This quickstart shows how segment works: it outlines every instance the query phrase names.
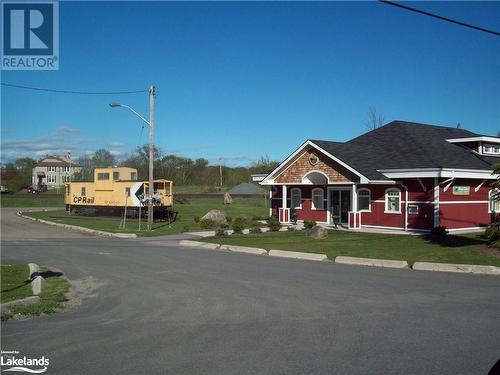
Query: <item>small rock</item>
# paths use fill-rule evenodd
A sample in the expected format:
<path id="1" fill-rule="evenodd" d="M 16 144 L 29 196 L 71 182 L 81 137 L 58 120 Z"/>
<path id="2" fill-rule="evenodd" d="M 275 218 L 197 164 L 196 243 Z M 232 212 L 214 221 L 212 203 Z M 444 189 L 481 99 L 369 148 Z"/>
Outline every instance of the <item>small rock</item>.
<path id="1" fill-rule="evenodd" d="M 227 224 L 227 221 L 225 212 L 221 210 L 215 210 L 215 209 L 210 211 L 199 220 L 208 220 L 212 221 L 217 224 Z"/>
<path id="2" fill-rule="evenodd" d="M 228 204 L 228 205 L 233 203 L 233 199 L 229 193 L 227 191 L 224 195 L 224 204 Z"/>
<path id="3" fill-rule="evenodd" d="M 318 225 L 317 225 L 308 231 L 308 235 L 313 238 L 316 239 L 323 239 L 327 237 L 328 237 L 328 230 L 325 228 Z"/>

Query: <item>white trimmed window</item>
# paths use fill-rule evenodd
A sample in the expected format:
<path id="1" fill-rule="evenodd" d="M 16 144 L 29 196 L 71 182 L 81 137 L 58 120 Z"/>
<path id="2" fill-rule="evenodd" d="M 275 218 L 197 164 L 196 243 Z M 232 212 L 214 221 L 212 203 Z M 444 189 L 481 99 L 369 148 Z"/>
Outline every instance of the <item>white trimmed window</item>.
<path id="1" fill-rule="evenodd" d="M 496 189 L 494 189 L 489 191 L 489 212 L 492 213 L 500 213 L 500 190 Z"/>
<path id="2" fill-rule="evenodd" d="M 312 191 L 312 209 L 317 210 L 323 210 L 324 208 L 324 190 L 321 188 L 314 188 Z"/>
<path id="3" fill-rule="evenodd" d="M 68 175 L 64 176 L 63 177 L 64 182 L 72 182 L 70 180 L 70 176 Z"/>
<path id="4" fill-rule="evenodd" d="M 385 212 L 388 213 L 401 213 L 401 194 L 400 190 L 396 189 L 388 189 L 387 191 L 386 189 L 385 202 Z"/>
<path id="5" fill-rule="evenodd" d="M 49 166 L 48 168 L 47 166 L 47 171 L 50 172 L 56 172 L 56 167 L 54 166 Z"/>
<path id="6" fill-rule="evenodd" d="M 487 144 L 485 145 L 484 146 L 484 153 L 492 154 L 496 154 L 496 155 L 500 154 L 500 145 L 497 145 Z"/>
<path id="7" fill-rule="evenodd" d="M 291 204 L 290 208 L 295 209 L 300 209 L 301 207 L 301 199 L 302 201 L 301 194 L 301 189 L 299 188 L 292 188 L 290 193 L 291 197 Z"/>
<path id="8" fill-rule="evenodd" d="M 56 183 L 56 176 L 54 175 L 50 175 L 48 176 L 47 177 L 47 182 L 50 183 Z"/>
<path id="9" fill-rule="evenodd" d="M 109 180 L 110 174 L 108 173 L 98 173 L 97 175 L 97 179 L 100 180 Z"/>
<path id="10" fill-rule="evenodd" d="M 363 188 L 365 189 L 360 189 L 357 191 L 358 199 L 358 211 L 371 211 L 371 193 L 369 189 Z"/>
<path id="11" fill-rule="evenodd" d="M 63 166 L 63 172 L 70 172 L 70 167 L 69 166 L 65 166 L 64 168 Z"/>

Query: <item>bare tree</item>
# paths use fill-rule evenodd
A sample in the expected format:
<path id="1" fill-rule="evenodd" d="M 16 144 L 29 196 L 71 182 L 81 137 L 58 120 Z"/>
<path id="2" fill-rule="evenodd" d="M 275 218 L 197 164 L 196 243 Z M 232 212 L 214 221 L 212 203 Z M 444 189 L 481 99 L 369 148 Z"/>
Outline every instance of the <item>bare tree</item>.
<path id="1" fill-rule="evenodd" d="M 365 123 L 366 128 L 370 131 L 380 127 L 384 125 L 385 119 L 385 118 L 382 114 L 378 113 L 375 107 L 370 107 L 367 116 Z"/>

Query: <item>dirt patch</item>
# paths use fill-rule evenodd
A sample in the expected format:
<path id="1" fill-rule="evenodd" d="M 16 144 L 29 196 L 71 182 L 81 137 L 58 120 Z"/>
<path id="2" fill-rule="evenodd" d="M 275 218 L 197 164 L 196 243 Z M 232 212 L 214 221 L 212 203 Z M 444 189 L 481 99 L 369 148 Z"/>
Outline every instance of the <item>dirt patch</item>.
<path id="1" fill-rule="evenodd" d="M 68 301 L 64 303 L 65 307 L 71 309 L 77 307 L 81 304 L 84 299 L 88 298 L 92 298 L 97 296 L 97 290 L 107 284 L 93 277 L 89 277 L 83 279 L 73 280 L 69 280 L 70 284 L 70 290 L 65 294 Z"/>
<path id="2" fill-rule="evenodd" d="M 500 260 L 500 250 L 496 248 L 487 246 L 488 245 L 480 245 L 479 247 L 479 251 L 483 254 L 497 258 L 499 258 Z"/>

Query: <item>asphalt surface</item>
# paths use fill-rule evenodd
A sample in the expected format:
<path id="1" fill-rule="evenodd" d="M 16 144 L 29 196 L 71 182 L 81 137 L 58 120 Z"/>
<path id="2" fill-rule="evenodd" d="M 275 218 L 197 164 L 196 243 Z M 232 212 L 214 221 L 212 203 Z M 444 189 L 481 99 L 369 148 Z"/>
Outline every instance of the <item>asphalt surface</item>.
<path id="1" fill-rule="evenodd" d="M 500 277 L 361 267 L 266 257 L 178 246 L 174 239 L 165 238 L 128 240 L 99 237 L 71 232 L 16 217 L 13 209 L 2 209 L 2 263 L 33 262 L 61 269 L 76 284 L 89 286 L 81 305 L 67 312 L 20 321 L 2 323 L 1 350 L 18 350 L 22 356 L 50 358 L 47 374 L 453 374 L 486 374 L 500 356 Z"/>

